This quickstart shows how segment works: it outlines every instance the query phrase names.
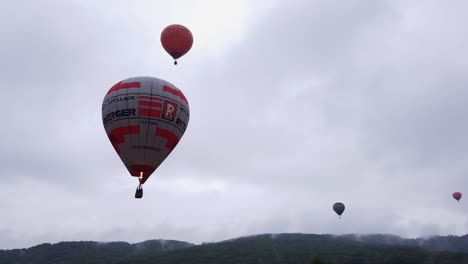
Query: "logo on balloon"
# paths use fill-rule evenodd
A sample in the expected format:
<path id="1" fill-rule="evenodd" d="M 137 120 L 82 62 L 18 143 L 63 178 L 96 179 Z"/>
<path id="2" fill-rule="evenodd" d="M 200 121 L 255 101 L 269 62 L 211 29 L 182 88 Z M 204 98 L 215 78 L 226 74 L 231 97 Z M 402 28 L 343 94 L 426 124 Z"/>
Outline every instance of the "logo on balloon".
<path id="1" fill-rule="evenodd" d="M 123 117 L 134 116 L 135 116 L 136 109 L 124 109 L 120 110 L 117 110 L 106 115 L 103 119 L 103 124 L 106 125 L 111 121 L 117 118 Z"/>
<path id="2" fill-rule="evenodd" d="M 178 107 L 179 106 L 175 103 L 165 99 L 163 109 L 163 113 L 162 118 L 166 119 L 167 120 L 174 121 L 175 118 L 177 113 Z"/>

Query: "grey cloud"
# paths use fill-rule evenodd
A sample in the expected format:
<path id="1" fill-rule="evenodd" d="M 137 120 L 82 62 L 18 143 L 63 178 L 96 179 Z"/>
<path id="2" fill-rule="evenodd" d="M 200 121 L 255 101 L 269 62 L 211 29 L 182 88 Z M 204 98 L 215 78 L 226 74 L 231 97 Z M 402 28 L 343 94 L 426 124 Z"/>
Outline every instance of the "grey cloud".
<path id="1" fill-rule="evenodd" d="M 22 108 L 4 119 L 9 128 L 1 130 L 0 209 L 11 212 L 0 220 L 0 248 L 10 248 L 60 240 L 137 241 L 154 238 L 178 239 L 193 242 L 213 241 L 262 232 L 366 233 L 393 233 L 405 236 L 467 232 L 465 203 L 456 204 L 449 194 L 466 186 L 466 128 L 464 105 L 467 63 L 464 49 L 467 40 L 462 31 L 467 21 L 463 13 L 465 3 L 459 1 L 446 6 L 434 1 L 423 4 L 389 1 L 354 1 L 346 2 L 292 1 L 277 5 L 248 26 L 242 42 L 233 44 L 221 58 L 202 57 L 210 51 L 195 50 L 175 69 L 154 39 L 158 31 L 130 18 L 118 20 L 121 4 L 103 15 L 104 7 L 49 1 L 21 10 L 23 15 L 1 24 L 1 31 L 6 40 L 0 47 L 0 54 L 4 60 L 0 82 L 7 100 L 2 105 L 9 112 Z M 137 203 L 132 197 L 136 182 L 128 174 L 106 138 L 101 122 L 101 102 L 107 89 L 120 80 L 138 75 L 151 75 L 168 80 L 183 90 L 190 103 L 191 119 L 186 133 L 174 151 L 145 185 L 145 198 Z M 336 201 L 342 201 L 348 207 L 339 221 L 330 206 Z M 215 180 L 221 187 L 208 187 Z"/>

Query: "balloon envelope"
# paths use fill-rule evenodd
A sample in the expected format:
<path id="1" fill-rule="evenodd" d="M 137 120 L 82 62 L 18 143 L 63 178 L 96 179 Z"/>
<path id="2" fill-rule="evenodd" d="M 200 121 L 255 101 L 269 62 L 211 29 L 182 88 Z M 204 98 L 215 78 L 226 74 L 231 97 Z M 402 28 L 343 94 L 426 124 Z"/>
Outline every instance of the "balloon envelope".
<path id="1" fill-rule="evenodd" d="M 191 48 L 193 44 L 193 38 L 192 34 L 189 29 L 181 25 L 175 24 L 167 26 L 162 32 L 161 35 L 161 43 L 163 47 L 173 58 L 175 60 L 181 57 L 187 53 Z"/>
<path id="2" fill-rule="evenodd" d="M 343 203 L 339 202 L 338 202 L 333 205 L 333 210 L 340 216 L 341 216 L 345 209 L 345 207 Z"/>
<path id="3" fill-rule="evenodd" d="M 189 122 L 189 107 L 188 102 L 183 93 L 172 84 L 164 80 L 152 77 L 133 77 L 117 83 L 109 90 L 104 98 L 102 108 L 102 117 L 105 130 L 112 145 L 131 175 L 139 178 L 142 185 L 160 165 L 173 150 L 183 135 Z"/>
<path id="4" fill-rule="evenodd" d="M 461 199 L 462 195 L 460 192 L 454 192 L 452 195 L 454 199 L 456 199 L 458 201 Z"/>

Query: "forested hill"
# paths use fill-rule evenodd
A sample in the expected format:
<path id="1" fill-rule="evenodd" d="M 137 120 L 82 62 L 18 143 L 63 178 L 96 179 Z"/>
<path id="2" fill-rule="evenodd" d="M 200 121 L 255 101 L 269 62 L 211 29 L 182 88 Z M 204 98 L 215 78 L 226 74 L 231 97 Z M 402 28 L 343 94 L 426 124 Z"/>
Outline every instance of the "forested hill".
<path id="1" fill-rule="evenodd" d="M 168 240 L 152 240 L 134 244 L 123 242 L 102 243 L 94 242 L 63 242 L 55 244 L 43 244 L 27 249 L 4 250 L 0 252 L 0 263 L 5 264 L 67 264 L 71 263 L 94 264 L 106 263 L 123 264 L 129 263 L 142 264 L 150 263 L 165 264 L 221 264 L 225 263 L 254 264 L 308 264 L 317 263 L 349 264 L 384 263 L 388 264 L 397 263 L 416 263 L 468 264 L 468 253 L 462 253 L 432 251 L 417 246 L 383 245 L 382 239 L 392 237 L 394 241 L 399 241 L 396 236 L 378 235 L 359 236 L 355 235 L 336 236 L 328 235 L 296 234 L 266 234 L 238 238 L 214 243 L 205 243 L 201 245 L 195 245 L 184 242 Z M 458 237 L 444 237 L 449 241 Z"/>
<path id="2" fill-rule="evenodd" d="M 133 256 L 137 256 L 156 255 L 165 252 L 190 247 L 195 245 L 190 243 L 172 240 L 150 240 L 139 243 L 132 244 L 125 242 L 93 242 L 89 241 L 71 242 L 62 242 L 54 244 L 46 243 L 42 244 L 26 249 L 0 250 L 0 264 L 14 263 L 17 264 L 37 264 L 48 263 L 52 264 L 57 263 L 63 264 L 74 263 L 116 263 Z"/>
<path id="3" fill-rule="evenodd" d="M 395 245 L 416 246 L 431 250 L 439 251 L 460 252 L 468 253 L 468 235 L 460 236 L 462 237 L 454 236 L 436 236 L 425 238 L 407 239 L 394 235 L 375 234 L 365 235 L 348 234 L 340 236 L 340 237 L 363 242 L 374 245 Z"/>

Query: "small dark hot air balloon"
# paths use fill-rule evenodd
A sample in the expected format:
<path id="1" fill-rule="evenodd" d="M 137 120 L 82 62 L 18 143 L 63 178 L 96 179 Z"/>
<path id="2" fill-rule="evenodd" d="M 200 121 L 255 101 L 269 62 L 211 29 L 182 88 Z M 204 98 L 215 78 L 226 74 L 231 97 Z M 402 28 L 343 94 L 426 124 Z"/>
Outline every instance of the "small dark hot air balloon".
<path id="1" fill-rule="evenodd" d="M 339 202 L 338 202 L 333 205 L 333 209 L 339 216 L 340 219 L 341 217 L 341 216 L 345 209 L 345 205 L 343 203 Z"/>
<path id="2" fill-rule="evenodd" d="M 174 64 L 177 65 L 177 59 L 181 57 L 187 53 L 191 48 L 193 44 L 193 38 L 192 34 L 189 29 L 184 26 L 177 24 L 167 26 L 162 32 L 161 35 L 161 43 L 163 47 L 166 51 L 174 60 Z"/>
<path id="3" fill-rule="evenodd" d="M 458 203 L 460 199 L 461 199 L 462 195 L 460 192 L 454 192 L 452 195 L 453 198 L 457 200 Z"/>
<path id="4" fill-rule="evenodd" d="M 164 80 L 152 77 L 135 77 L 118 82 L 107 92 L 102 105 L 102 115 L 104 128 L 112 145 L 131 175 L 138 178 L 140 183 L 135 194 L 135 198 L 142 198 L 143 194 L 142 186 L 145 182 L 175 148 L 185 131 L 189 121 L 189 107 L 187 99 L 181 91 L 172 84 Z"/>

